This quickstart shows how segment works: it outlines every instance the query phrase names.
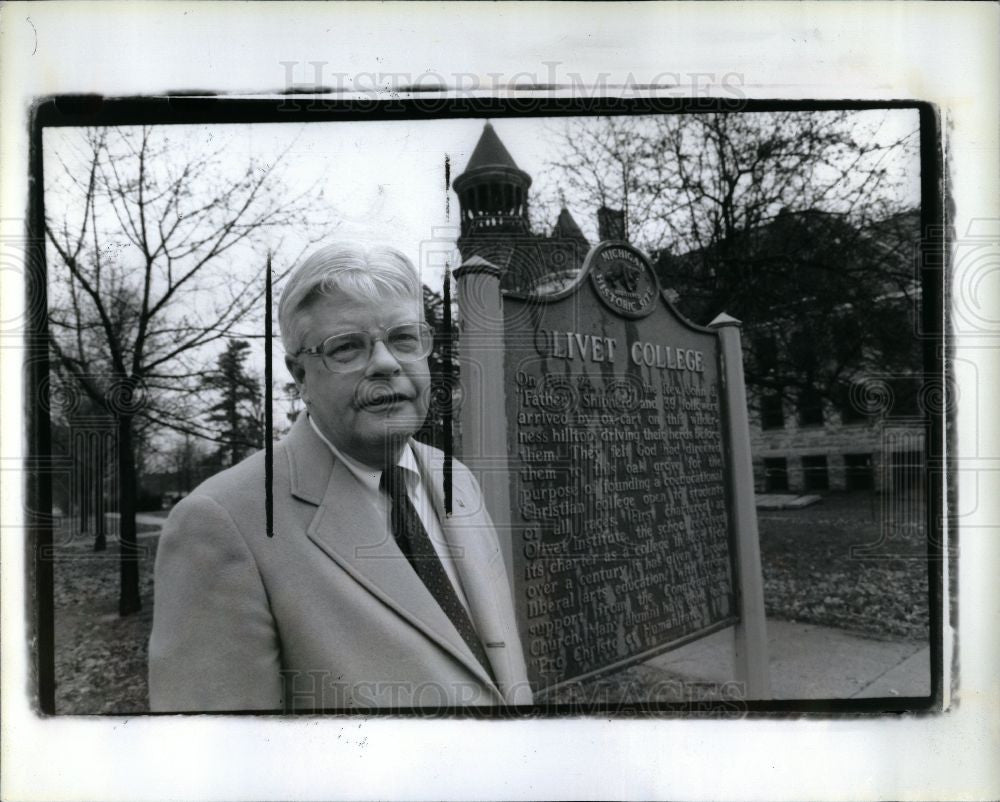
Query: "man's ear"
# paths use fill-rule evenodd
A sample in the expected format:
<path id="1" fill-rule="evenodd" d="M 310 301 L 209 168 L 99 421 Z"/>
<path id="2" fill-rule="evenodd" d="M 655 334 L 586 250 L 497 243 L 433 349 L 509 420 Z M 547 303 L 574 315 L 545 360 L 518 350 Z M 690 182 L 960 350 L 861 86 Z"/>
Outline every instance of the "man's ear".
<path id="1" fill-rule="evenodd" d="M 300 361 L 287 353 L 284 358 L 286 367 L 301 391 L 303 382 L 305 377 L 305 372 L 304 367 Z"/>

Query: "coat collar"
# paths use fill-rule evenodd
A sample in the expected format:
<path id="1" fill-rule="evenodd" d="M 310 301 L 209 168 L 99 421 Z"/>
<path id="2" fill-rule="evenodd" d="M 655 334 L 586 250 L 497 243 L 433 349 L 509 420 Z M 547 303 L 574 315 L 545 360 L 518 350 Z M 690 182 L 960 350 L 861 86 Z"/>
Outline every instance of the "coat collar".
<path id="1" fill-rule="evenodd" d="M 322 502 L 335 461 L 332 453 L 316 434 L 308 422 L 307 413 L 303 409 L 294 423 L 289 433 L 282 441 L 282 446 L 287 454 L 289 466 L 290 492 L 295 497 L 316 506 Z"/>
<path id="2" fill-rule="evenodd" d="M 289 464 L 290 490 L 292 496 L 318 507 L 327 491 L 328 482 L 334 465 L 341 462 L 317 434 L 310 423 L 304 410 L 298 417 L 288 435 L 283 439 L 282 444 L 287 453 Z M 444 500 L 441 465 L 443 461 L 439 452 L 412 439 L 409 443 L 423 480 L 429 489 L 439 521 L 445 522 Z M 463 498 L 453 498 L 453 504 L 466 504 Z"/>

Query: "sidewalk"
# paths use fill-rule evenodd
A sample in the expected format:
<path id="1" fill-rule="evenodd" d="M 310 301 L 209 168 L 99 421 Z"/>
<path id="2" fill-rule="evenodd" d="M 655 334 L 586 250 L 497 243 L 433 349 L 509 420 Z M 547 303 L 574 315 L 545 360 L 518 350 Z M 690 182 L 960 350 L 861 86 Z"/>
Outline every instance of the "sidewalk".
<path id="1" fill-rule="evenodd" d="M 925 696 L 930 694 L 930 658 L 928 645 L 913 642 L 875 640 L 833 628 L 792 622 L 769 620 L 767 624 L 772 699 L 826 699 Z M 733 631 L 729 628 L 651 660 L 643 665 L 684 681 L 721 684 L 733 680 Z"/>
<path id="2" fill-rule="evenodd" d="M 136 538 L 140 539 L 159 536 L 163 525 L 166 521 L 166 517 L 144 513 L 137 513 L 135 516 L 136 523 L 148 527 L 155 527 L 155 529 L 147 528 L 137 533 Z M 117 540 L 118 522 L 120 518 L 120 514 L 116 512 L 106 513 L 106 517 L 109 523 L 109 528 L 108 536 L 110 540 Z"/>

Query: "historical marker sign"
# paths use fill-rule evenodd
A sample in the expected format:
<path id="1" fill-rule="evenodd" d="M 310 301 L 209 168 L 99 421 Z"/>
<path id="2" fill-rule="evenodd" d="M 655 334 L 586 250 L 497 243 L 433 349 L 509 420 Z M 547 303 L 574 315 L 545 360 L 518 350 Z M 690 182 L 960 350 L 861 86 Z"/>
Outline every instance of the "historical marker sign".
<path id="1" fill-rule="evenodd" d="M 502 300 L 504 402 L 509 508 L 499 518 L 509 524 L 514 594 L 531 682 L 537 691 L 638 660 L 736 621 L 737 611 L 727 491 L 718 332 L 687 323 L 663 298 L 645 255 L 623 243 L 607 242 L 594 246 L 575 285 L 545 300 L 507 295 Z"/>

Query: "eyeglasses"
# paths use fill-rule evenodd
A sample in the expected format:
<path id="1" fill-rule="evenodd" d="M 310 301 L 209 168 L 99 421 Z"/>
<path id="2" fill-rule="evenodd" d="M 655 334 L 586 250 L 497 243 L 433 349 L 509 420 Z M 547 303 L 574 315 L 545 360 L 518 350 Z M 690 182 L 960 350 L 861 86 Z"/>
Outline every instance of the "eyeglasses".
<path id="1" fill-rule="evenodd" d="M 369 332 L 358 331 L 333 335 L 314 348 L 300 350 L 292 356 L 320 356 L 328 370 L 335 373 L 349 372 L 365 366 L 370 359 L 376 342 L 383 342 L 390 353 L 398 362 L 405 363 L 418 361 L 430 353 L 433 346 L 433 334 L 427 323 L 405 323 L 381 329 L 381 336 L 375 336 Z"/>

